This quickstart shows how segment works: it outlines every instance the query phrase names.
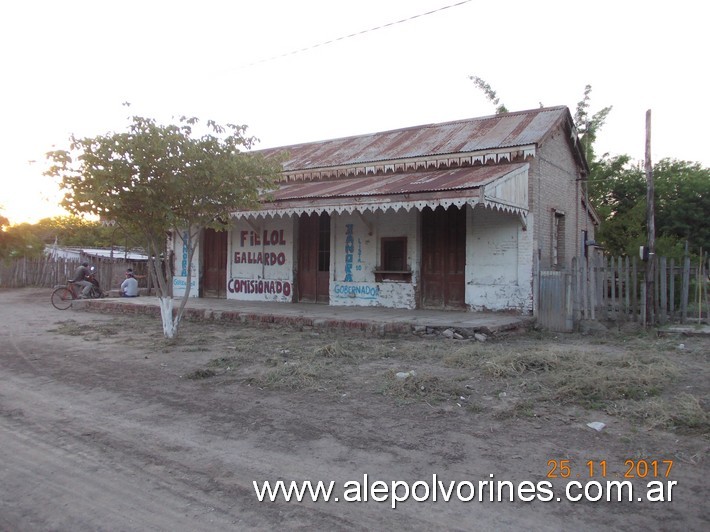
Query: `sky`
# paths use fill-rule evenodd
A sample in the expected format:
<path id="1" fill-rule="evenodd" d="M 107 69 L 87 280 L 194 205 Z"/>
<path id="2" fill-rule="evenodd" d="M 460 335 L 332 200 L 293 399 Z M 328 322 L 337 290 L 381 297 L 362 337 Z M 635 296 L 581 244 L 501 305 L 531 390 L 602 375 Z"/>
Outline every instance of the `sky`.
<path id="1" fill-rule="evenodd" d="M 0 212 L 15 224 L 60 214 L 58 186 L 45 175 L 47 151 L 68 148 L 70 136 L 86 137 L 125 130 L 130 114 L 151 117 L 163 122 L 182 115 L 248 126 L 248 133 L 260 138 L 259 149 L 494 114 L 494 107 L 469 78 L 473 75 L 486 80 L 510 111 L 566 104 L 573 114 L 587 84 L 592 86 L 590 112 L 614 106 L 597 140 L 597 152 L 644 159 L 646 110 L 652 110 L 652 159 L 671 157 L 710 165 L 707 56 L 710 48 L 706 34 L 710 3 L 698 1 L 646 1 L 412 0 L 191 0 L 55 1 L 4 2 L 0 8 L 0 80 L 3 126 L 0 130 Z"/>

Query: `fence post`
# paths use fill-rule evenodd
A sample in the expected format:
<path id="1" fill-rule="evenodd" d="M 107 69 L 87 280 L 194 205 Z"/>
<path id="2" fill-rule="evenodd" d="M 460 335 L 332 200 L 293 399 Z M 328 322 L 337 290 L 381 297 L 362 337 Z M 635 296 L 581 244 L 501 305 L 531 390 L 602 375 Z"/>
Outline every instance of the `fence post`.
<path id="1" fill-rule="evenodd" d="M 616 300 L 617 302 L 616 293 L 616 261 L 614 257 L 610 257 L 609 262 L 609 272 L 607 277 L 609 278 L 609 287 L 605 291 L 610 293 L 610 303 L 607 307 L 610 309 L 610 313 L 609 318 L 612 319 L 616 318 Z"/>
<path id="2" fill-rule="evenodd" d="M 540 295 L 540 251 L 539 249 L 534 253 L 533 276 L 533 315 L 536 319 L 539 315 Z"/>
<path id="3" fill-rule="evenodd" d="M 632 307 L 633 321 L 639 321 L 639 315 L 640 311 L 637 309 L 638 301 L 638 275 L 637 258 L 635 255 L 632 259 L 632 296 L 631 301 Z"/>
<path id="4" fill-rule="evenodd" d="M 572 274 L 568 274 L 567 272 L 563 272 L 565 285 L 566 297 L 565 304 L 565 331 L 569 332 L 574 330 L 573 297 L 573 289 Z"/>
<path id="5" fill-rule="evenodd" d="M 667 319 L 667 261 L 666 257 L 660 257 L 658 270 L 660 278 L 660 303 L 659 320 L 662 325 L 666 323 Z"/>
<path id="6" fill-rule="evenodd" d="M 670 319 L 672 322 L 675 318 L 675 263 L 674 258 L 670 258 L 670 268 L 669 291 L 669 307 Z"/>
<path id="7" fill-rule="evenodd" d="M 573 293 L 572 302 L 573 309 L 572 320 L 572 328 L 574 328 L 574 324 L 579 322 L 581 314 L 580 313 L 580 304 L 579 297 L 580 299 L 579 286 L 579 266 L 577 257 L 573 257 L 571 264 L 571 289 Z"/>
<path id="8" fill-rule="evenodd" d="M 630 260 L 627 255 L 624 259 L 624 315 L 626 320 L 630 319 L 629 318 L 630 298 Z"/>
<path id="9" fill-rule="evenodd" d="M 597 295 L 596 286 L 596 254 L 591 257 L 589 268 L 589 296 L 590 318 L 595 321 L 596 318 Z"/>
<path id="10" fill-rule="evenodd" d="M 687 317 L 690 277 L 690 258 L 688 254 L 687 241 L 686 243 L 686 249 L 683 261 L 682 281 L 681 292 L 681 318 L 680 320 L 683 325 L 686 321 Z"/>

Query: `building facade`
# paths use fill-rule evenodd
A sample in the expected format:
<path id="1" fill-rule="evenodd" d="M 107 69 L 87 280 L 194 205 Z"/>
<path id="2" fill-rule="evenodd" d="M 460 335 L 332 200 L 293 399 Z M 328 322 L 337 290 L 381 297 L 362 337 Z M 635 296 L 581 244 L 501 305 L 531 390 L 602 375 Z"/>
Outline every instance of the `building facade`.
<path id="1" fill-rule="evenodd" d="M 303 302 L 412 309 L 416 308 L 531 311 L 533 307 L 533 276 L 536 259 L 543 268 L 565 268 L 571 257 L 584 252 L 587 240 L 592 240 L 597 219 L 587 203 L 584 184 L 588 169 L 567 107 L 553 107 L 263 150 L 266 156 L 284 156 L 282 179 L 277 189 L 264 198 L 261 210 L 235 212 L 225 232 L 205 231 L 195 262 L 196 294 L 248 301 Z M 180 281 L 180 239 L 175 239 L 177 287 Z"/>

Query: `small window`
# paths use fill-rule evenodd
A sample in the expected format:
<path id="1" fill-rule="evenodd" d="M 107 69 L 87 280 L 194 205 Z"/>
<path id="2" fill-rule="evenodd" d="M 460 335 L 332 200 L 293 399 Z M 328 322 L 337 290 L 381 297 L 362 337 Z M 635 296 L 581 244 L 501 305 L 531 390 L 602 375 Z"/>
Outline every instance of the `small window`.
<path id="1" fill-rule="evenodd" d="M 376 281 L 388 280 L 395 281 L 405 281 L 407 282 L 411 280 L 411 272 L 407 263 L 407 237 L 388 237 L 381 239 L 381 267 L 375 271 L 376 277 Z"/>
<path id="2" fill-rule="evenodd" d="M 382 269 L 389 271 L 403 271 L 407 269 L 406 266 L 407 241 L 406 237 L 399 237 L 397 238 L 382 238 Z"/>
<path id="3" fill-rule="evenodd" d="M 552 257 L 551 258 L 552 266 L 558 268 L 563 266 L 565 259 L 565 219 L 564 212 L 558 211 L 553 211 Z"/>

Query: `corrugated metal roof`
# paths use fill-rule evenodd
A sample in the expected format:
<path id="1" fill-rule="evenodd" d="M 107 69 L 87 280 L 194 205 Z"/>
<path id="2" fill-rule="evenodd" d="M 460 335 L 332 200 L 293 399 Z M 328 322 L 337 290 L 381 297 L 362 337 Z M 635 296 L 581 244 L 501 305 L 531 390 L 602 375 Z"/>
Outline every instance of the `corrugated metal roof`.
<path id="1" fill-rule="evenodd" d="M 333 179 L 308 182 L 304 181 L 284 183 L 272 194 L 273 199 L 272 203 L 297 199 L 338 198 L 369 196 L 416 194 L 430 192 L 475 189 L 487 184 L 503 176 L 527 166 L 527 162 L 502 165 L 470 167 L 445 170 L 437 170 L 420 172 Z"/>
<path id="2" fill-rule="evenodd" d="M 564 118 L 571 116 L 566 106 L 530 110 L 436 124 L 432 124 L 376 133 L 268 149 L 259 152 L 269 156 L 285 152 L 289 154 L 283 166 L 285 171 L 291 171 L 412 158 L 416 157 L 508 148 L 540 143 L 551 130 Z"/>

